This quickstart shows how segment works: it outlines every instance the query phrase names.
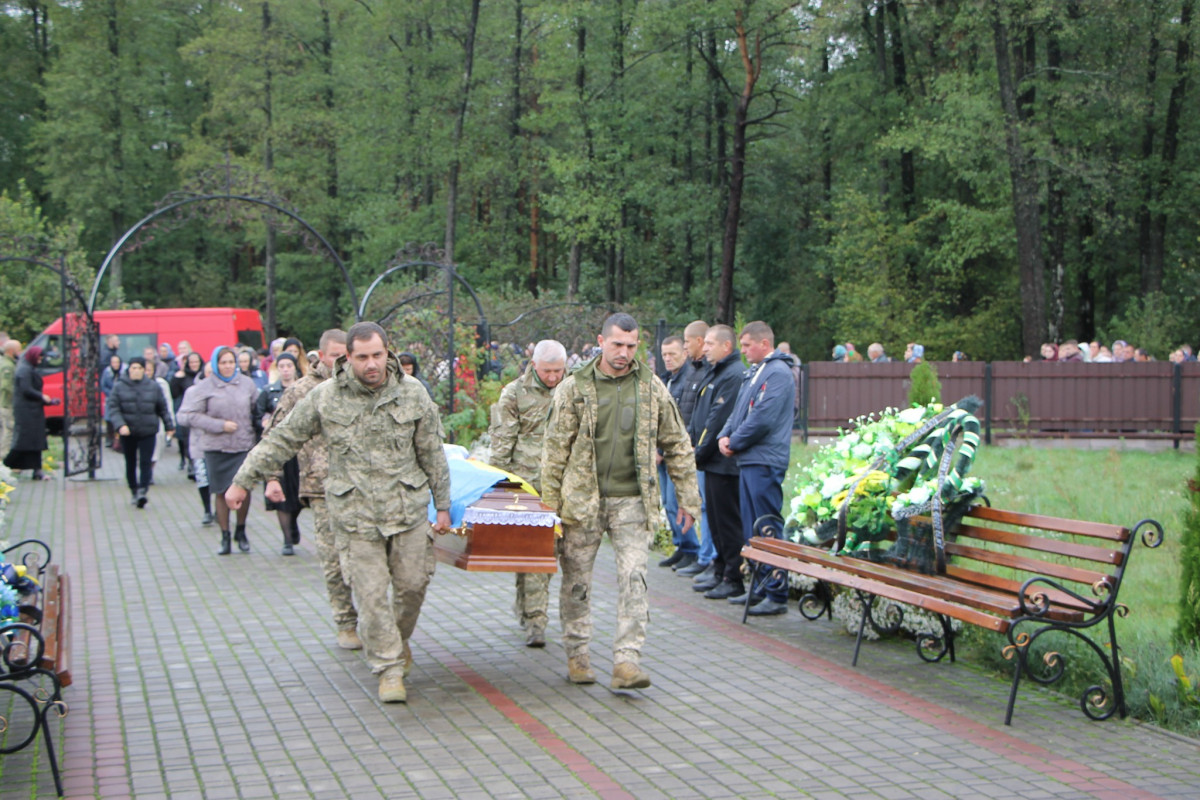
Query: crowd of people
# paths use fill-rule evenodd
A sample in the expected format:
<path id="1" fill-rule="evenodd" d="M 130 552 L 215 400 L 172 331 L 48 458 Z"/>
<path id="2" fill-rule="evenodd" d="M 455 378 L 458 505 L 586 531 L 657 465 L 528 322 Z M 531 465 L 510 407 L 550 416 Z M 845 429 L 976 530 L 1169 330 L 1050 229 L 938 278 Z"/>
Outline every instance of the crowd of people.
<path id="1" fill-rule="evenodd" d="M 1047 342 L 1041 345 L 1038 357 L 1026 355 L 1024 362 L 1050 361 L 1100 363 L 1148 362 L 1157 360 L 1146 349 L 1132 345 L 1123 340 L 1115 340 L 1110 348 L 1097 341 L 1086 342 L 1070 339 L 1059 344 Z M 881 343 L 876 342 L 869 345 L 865 359 L 851 342 L 835 344 L 831 352 L 831 360 L 840 363 L 862 362 L 887 363 L 892 361 Z M 909 363 L 918 363 L 926 360 L 926 348 L 921 343 L 911 342 L 906 345 L 903 361 Z M 1169 356 L 1169 362 L 1178 363 L 1197 360 L 1192 348 L 1185 344 L 1172 351 Z M 963 351 L 955 350 L 949 360 L 955 362 L 971 360 Z"/>
<path id="2" fill-rule="evenodd" d="M 503 389 L 491 412 L 489 463 L 527 481 L 561 520 L 559 608 L 568 680 L 579 685 L 597 681 L 591 663 L 593 570 L 603 536 L 613 543 L 618 589 L 611 686 L 635 690 L 652 685 L 641 661 L 649 619 L 647 561 L 664 510 L 675 549 L 657 565 L 685 578 L 708 600 L 745 604 L 753 617 L 786 614 L 787 584 L 763 572 L 747 583 L 741 549 L 767 517 L 780 515 L 789 460 L 799 361 L 762 320 L 737 329 L 696 320 L 661 343 L 659 370 L 637 355 L 645 343 L 636 319 L 619 312 L 605 319 L 594 348 L 571 348 L 549 339 L 519 349 L 521 373 Z M 442 424 L 415 352 L 392 353 L 386 331 L 374 323 L 358 323 L 347 332 L 328 329 L 310 354 L 297 339 L 277 340 L 266 354 L 231 346 L 217 347 L 207 361 L 185 342 L 161 345 L 123 363 L 116 336 L 106 342 L 102 383 L 114 445 L 124 453 L 131 504 L 145 507 L 158 453 L 173 436 L 180 446 L 179 468 L 196 481 L 204 514 L 200 523 L 220 530 L 219 555 L 251 550 L 245 525 L 253 489 L 261 486 L 282 531 L 284 556 L 301 540 L 297 517 L 308 507 L 340 647 L 364 650 L 384 702 L 404 702 L 412 655 L 409 644 L 434 567 L 433 537 L 449 529 L 450 482 Z M 6 465 L 39 473 L 45 434 L 38 349 L 0 342 L 0 403 L 0 435 Z M 545 646 L 551 578 L 545 574 L 516 574 L 514 608 L 528 647 Z M 1104 360 L 1105 347 L 1068 342 L 1044 347 L 1044 360 Z M 1137 349 L 1117 341 L 1110 360 L 1143 360 Z M 834 359 L 861 360 L 851 342 L 833 348 Z M 926 358 L 923 345 L 911 342 L 903 358 L 915 362 Z M 889 360 L 881 344 L 866 349 L 871 362 Z M 1189 348 L 1179 349 L 1179 360 L 1195 360 Z"/>

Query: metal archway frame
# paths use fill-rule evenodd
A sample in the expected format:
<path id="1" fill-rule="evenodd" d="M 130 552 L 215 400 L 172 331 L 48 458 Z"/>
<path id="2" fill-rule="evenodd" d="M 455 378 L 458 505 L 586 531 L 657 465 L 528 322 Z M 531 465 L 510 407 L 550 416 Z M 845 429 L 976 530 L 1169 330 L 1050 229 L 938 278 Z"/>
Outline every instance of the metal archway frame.
<path id="1" fill-rule="evenodd" d="M 412 260 L 392 265 L 379 274 L 372 282 L 364 294 L 356 313 L 357 319 L 361 321 L 365 316 L 368 302 L 377 287 L 391 275 L 413 267 L 434 267 L 442 270 L 446 273 L 447 285 L 444 293 L 448 296 L 447 313 L 447 343 L 446 363 L 451 365 L 446 371 L 446 381 L 448 385 L 446 408 L 449 413 L 454 411 L 454 385 L 455 377 L 453 365 L 456 357 L 454 342 L 454 323 L 455 319 L 454 302 L 455 295 L 454 288 L 456 282 L 462 285 L 473 300 L 479 319 L 478 325 L 479 334 L 486 339 L 490 337 L 488 323 L 480 300 L 472 285 L 458 272 L 453 264 L 443 261 L 421 260 Z M 390 309 L 381 319 L 387 319 L 402 303 Z M 443 292 L 427 293 L 421 296 L 432 296 Z"/>
<path id="2" fill-rule="evenodd" d="M 64 258 L 60 255 L 58 266 L 30 256 L 1 256 L 0 263 L 20 262 L 48 269 L 57 274 L 60 280 L 60 317 L 62 322 L 63 376 L 63 420 L 62 429 L 64 478 L 87 471 L 89 479 L 95 479 L 102 457 L 98 359 L 99 330 L 83 292 L 66 267 Z M 84 405 L 86 425 L 82 432 L 73 431 L 72 394 Z M 78 457 L 71 443 L 73 433 L 81 433 L 82 452 Z M 82 312 L 71 312 L 67 293 L 72 295 Z M 72 362 L 77 350 L 80 362 L 72 370 Z M 77 375 L 79 368 L 83 370 L 82 376 Z"/>
<path id="3" fill-rule="evenodd" d="M 331 244 L 305 220 L 294 212 L 269 200 L 251 196 L 235 194 L 207 194 L 188 197 L 173 202 L 151 213 L 130 227 L 109 250 L 97 272 L 86 306 L 89 318 L 93 312 L 101 281 L 111 263 L 132 236 L 155 219 L 178 208 L 195 203 L 221 200 L 245 202 L 266 207 L 286 216 L 299 224 L 309 233 L 318 240 L 340 269 L 349 292 L 357 320 L 361 320 L 357 295 L 347 267 Z"/>

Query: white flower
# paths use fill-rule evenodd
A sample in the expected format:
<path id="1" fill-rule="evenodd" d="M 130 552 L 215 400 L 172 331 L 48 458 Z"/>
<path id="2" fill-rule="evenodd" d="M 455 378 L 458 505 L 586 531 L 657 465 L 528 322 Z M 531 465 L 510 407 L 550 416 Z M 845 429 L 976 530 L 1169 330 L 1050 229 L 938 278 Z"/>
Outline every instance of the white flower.
<path id="1" fill-rule="evenodd" d="M 827 498 L 832 497 L 844 489 L 846 485 L 846 478 L 842 475 L 831 475 L 823 482 L 821 490 L 822 496 Z"/>
<path id="2" fill-rule="evenodd" d="M 908 424 L 917 425 L 922 421 L 925 413 L 925 407 L 916 406 L 900 412 L 897 416 L 899 420 Z"/>

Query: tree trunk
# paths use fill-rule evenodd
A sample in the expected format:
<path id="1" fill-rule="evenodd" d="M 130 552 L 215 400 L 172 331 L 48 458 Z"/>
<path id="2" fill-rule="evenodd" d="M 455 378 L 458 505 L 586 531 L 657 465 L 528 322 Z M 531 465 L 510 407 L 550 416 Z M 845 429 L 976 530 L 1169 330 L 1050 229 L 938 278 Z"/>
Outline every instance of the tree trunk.
<path id="1" fill-rule="evenodd" d="M 1049 336 L 1051 341 L 1058 342 L 1064 340 L 1065 312 L 1065 241 L 1067 233 L 1067 224 L 1064 207 L 1064 176 L 1055 158 L 1047 169 L 1047 213 L 1049 266 L 1051 270 L 1051 295 L 1053 299 L 1049 324 Z M 1052 128 L 1051 139 L 1052 151 L 1057 152 L 1060 146 L 1055 119 L 1057 91 L 1062 63 L 1062 53 L 1058 34 L 1059 26 L 1054 24 L 1047 38 L 1047 52 L 1048 80 L 1051 87 L 1046 103 L 1048 120 Z"/>
<path id="2" fill-rule="evenodd" d="M 580 272 L 581 244 L 577 238 L 571 243 L 569 255 L 567 301 L 574 302 L 579 292 Z"/>
<path id="3" fill-rule="evenodd" d="M 1175 78 L 1169 98 L 1163 133 L 1162 155 L 1158 194 L 1160 201 L 1164 199 L 1174 182 L 1174 169 L 1178 147 L 1180 120 L 1187 91 L 1189 63 L 1191 57 L 1190 30 L 1195 4 L 1194 0 L 1184 0 L 1181 9 L 1179 26 L 1180 31 L 1176 47 Z M 1163 209 L 1153 214 L 1150 231 L 1150 246 L 1147 267 L 1143 272 L 1143 293 L 1161 292 L 1165 258 L 1165 241 L 1167 225 L 1167 213 Z"/>
<path id="4" fill-rule="evenodd" d="M 1141 283 L 1144 292 L 1153 268 L 1150 256 L 1152 235 L 1151 230 L 1152 221 L 1151 208 L 1155 198 L 1156 177 L 1152 168 L 1156 133 L 1156 103 L 1155 105 L 1158 60 L 1161 52 L 1161 44 L 1156 32 L 1152 29 L 1148 47 L 1146 87 L 1146 110 L 1143 122 L 1141 153 L 1143 168 L 1145 172 L 1142 201 L 1137 213 L 1138 235 L 1138 248 L 1140 265 Z"/>
<path id="5" fill-rule="evenodd" d="M 884 101 L 890 82 L 886 53 L 886 32 L 884 15 L 881 9 L 874 17 L 874 34 L 876 65 L 880 77 L 879 90 L 880 103 Z M 890 194 L 890 161 L 885 155 L 881 155 L 879 161 L 879 189 L 882 203 L 886 204 Z M 886 133 L 886 128 L 881 133 Z"/>
<path id="6" fill-rule="evenodd" d="M 1010 171 L 1021 288 L 1022 326 L 1022 344 L 1025 355 L 1036 354 L 1047 332 L 1045 301 L 1045 266 L 1042 248 L 1040 215 L 1037 180 L 1032 158 L 1021 141 L 1021 128 L 1011 63 L 1008 30 L 1000 15 L 999 0 L 992 0 L 992 21 L 1000 97 L 1003 110 L 1006 138 L 1006 150 Z"/>
<path id="7" fill-rule="evenodd" d="M 733 282 L 738 234 L 746 168 L 746 135 L 748 124 L 748 111 L 762 66 L 762 52 L 751 53 L 741 10 L 737 14 L 737 39 L 745 74 L 743 88 L 736 103 L 728 197 L 724 227 L 717 308 L 717 322 L 729 325 L 734 324 L 735 316 Z"/>
<path id="8" fill-rule="evenodd" d="M 273 220 L 268 219 L 266 227 L 267 231 L 264 259 L 265 287 L 265 308 L 264 331 L 269 341 L 277 337 L 276 292 L 276 238 Z M 264 171 L 268 176 L 273 170 L 273 152 L 272 129 L 273 116 L 272 95 L 272 72 L 269 56 L 266 62 L 264 82 L 264 100 L 263 107 L 266 123 L 266 133 L 264 153 Z M 262 25 L 264 49 L 269 49 L 269 31 L 271 24 L 269 3 L 265 2 L 262 5 Z"/>
<path id="9" fill-rule="evenodd" d="M 893 82 L 896 90 L 907 105 L 910 98 L 907 74 L 907 65 L 901 29 L 899 10 L 900 5 L 899 0 L 887 0 L 886 7 L 892 45 Z M 905 221 L 912 221 L 915 203 L 915 163 L 913 151 L 905 148 L 900 154 L 900 172 L 901 206 Z"/>
<path id="10" fill-rule="evenodd" d="M 451 145 L 452 155 L 447 184 L 447 198 L 444 246 L 446 257 L 453 264 L 456 230 L 458 182 L 460 170 L 460 148 L 469 99 L 473 69 L 473 62 L 475 43 L 481 0 L 472 0 L 469 25 L 464 42 L 464 70 L 458 112 L 455 118 Z"/>
<path id="11" fill-rule="evenodd" d="M 116 242 L 126 231 L 121 200 L 120 184 L 123 173 L 122 132 L 122 107 L 120 69 L 120 35 L 117 4 L 115 0 L 109 0 L 107 9 L 108 37 L 108 48 L 112 61 L 110 79 L 110 100 L 109 119 L 111 142 L 110 155 L 112 162 L 109 166 L 117 177 L 116 206 L 111 209 L 110 216 L 112 227 L 112 244 Z M 119 254 L 110 264 L 109 275 L 109 296 L 119 299 L 123 294 L 122 258 Z"/>

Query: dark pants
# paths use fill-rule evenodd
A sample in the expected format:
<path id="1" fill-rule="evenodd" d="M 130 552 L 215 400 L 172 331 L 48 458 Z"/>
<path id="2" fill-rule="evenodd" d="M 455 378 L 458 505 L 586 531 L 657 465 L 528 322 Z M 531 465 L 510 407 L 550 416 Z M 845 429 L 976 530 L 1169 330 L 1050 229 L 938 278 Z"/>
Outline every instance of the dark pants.
<path id="1" fill-rule="evenodd" d="M 766 515 L 780 516 L 782 505 L 782 482 L 786 474 L 786 467 L 775 468 L 764 465 L 739 465 L 740 495 L 740 505 L 743 533 L 743 542 L 748 542 L 750 537 L 759 533 L 753 530 L 754 522 L 760 517 Z M 787 603 L 787 584 L 786 576 L 781 580 L 769 582 L 766 587 L 766 593 L 769 600 Z M 760 580 L 771 568 L 760 566 L 756 578 Z M 782 536 L 782 529 L 777 534 Z"/>
<path id="2" fill-rule="evenodd" d="M 131 492 L 141 489 L 148 489 L 153 477 L 153 464 L 152 460 L 156 436 L 120 436 L 125 460 L 127 484 Z M 140 461 L 140 481 L 138 469 Z"/>
<path id="3" fill-rule="evenodd" d="M 715 575 L 720 579 L 743 584 L 741 570 L 743 558 L 739 555 L 743 544 L 743 530 L 740 506 L 739 475 L 729 475 L 705 471 L 703 475 L 706 489 L 706 502 L 709 530 L 716 552 L 713 562 L 716 570 Z"/>

